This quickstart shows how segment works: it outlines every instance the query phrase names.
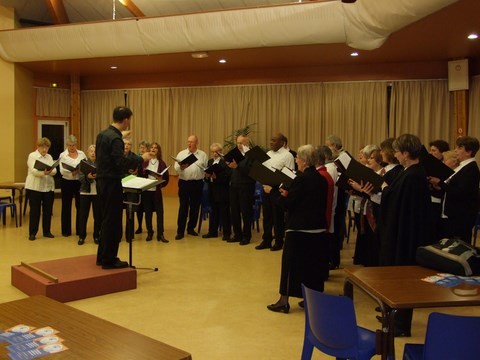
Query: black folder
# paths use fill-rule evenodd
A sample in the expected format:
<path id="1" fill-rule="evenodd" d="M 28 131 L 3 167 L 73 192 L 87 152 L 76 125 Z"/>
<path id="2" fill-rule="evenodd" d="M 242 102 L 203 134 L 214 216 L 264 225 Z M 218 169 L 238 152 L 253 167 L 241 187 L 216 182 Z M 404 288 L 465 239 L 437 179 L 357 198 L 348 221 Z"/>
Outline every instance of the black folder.
<path id="1" fill-rule="evenodd" d="M 255 160 L 261 163 L 262 163 L 270 159 L 270 156 L 265 153 L 259 146 L 254 146 L 254 147 L 245 153 L 245 156 L 249 158 L 250 160 L 255 161 Z"/>
<path id="2" fill-rule="evenodd" d="M 146 174 L 154 177 L 158 180 L 162 180 L 163 178 L 164 173 L 168 170 L 170 166 L 169 166 L 164 169 L 164 170 L 159 173 L 149 169 L 146 169 Z"/>
<path id="3" fill-rule="evenodd" d="M 79 167 L 80 171 L 84 174 L 87 175 L 90 173 L 95 174 L 96 172 L 96 168 L 95 166 L 90 164 L 86 161 L 85 160 L 81 160 Z"/>
<path id="4" fill-rule="evenodd" d="M 74 167 L 70 165 L 63 162 L 61 164 L 63 168 L 71 172 L 75 171 L 79 169 L 80 163 L 76 166 Z"/>
<path id="5" fill-rule="evenodd" d="M 429 153 L 424 155 L 420 162 L 423 165 L 428 176 L 434 177 L 438 178 L 443 181 L 450 177 L 455 171 L 448 166 L 442 161 L 438 159 Z"/>
<path id="6" fill-rule="evenodd" d="M 282 185 L 282 188 L 287 189 L 292 185 L 293 179 L 279 170 L 272 171 L 267 167 L 256 161 L 255 161 L 252 166 L 249 172 L 249 176 L 263 185 L 269 185 L 273 187 L 277 187 Z"/>
<path id="7" fill-rule="evenodd" d="M 230 163 L 228 162 L 233 162 L 234 159 L 237 164 L 240 162 L 244 159 L 244 156 L 240 150 L 236 147 L 235 147 L 228 152 L 229 153 L 223 154 L 225 155 L 220 154 L 224 160 L 225 162 Z"/>
<path id="8" fill-rule="evenodd" d="M 50 170 L 54 168 L 58 165 L 59 161 L 59 159 L 52 164 L 53 165 L 48 165 L 45 163 L 39 160 L 36 160 L 34 164 L 34 168 L 40 171 L 49 170 Z"/>
<path id="9" fill-rule="evenodd" d="M 176 159 L 175 157 L 171 156 L 171 158 L 181 165 L 190 165 L 194 163 L 198 160 L 194 154 L 191 154 L 182 160 Z"/>
<path id="10" fill-rule="evenodd" d="M 212 173 L 218 174 L 226 170 L 225 169 L 225 168 L 218 163 L 215 163 L 210 166 L 204 169 L 204 172 L 211 175 Z"/>
<path id="11" fill-rule="evenodd" d="M 376 194 L 381 191 L 381 186 L 384 181 L 382 176 L 378 174 L 370 168 L 362 164 L 353 158 L 348 152 L 344 151 L 339 156 L 334 162 L 339 172 L 347 178 L 343 179 L 345 180 L 351 179 L 360 184 L 362 182 L 364 184 L 368 182 L 372 184 L 374 188 L 373 190 Z"/>

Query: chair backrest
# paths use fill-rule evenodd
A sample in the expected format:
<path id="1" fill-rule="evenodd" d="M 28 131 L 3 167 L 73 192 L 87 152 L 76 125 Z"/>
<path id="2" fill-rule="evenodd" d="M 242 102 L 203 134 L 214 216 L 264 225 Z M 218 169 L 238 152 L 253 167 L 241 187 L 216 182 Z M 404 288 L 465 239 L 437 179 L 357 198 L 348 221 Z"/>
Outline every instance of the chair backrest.
<path id="1" fill-rule="evenodd" d="M 325 353 L 335 356 L 343 355 L 342 357 L 356 357 L 358 350 L 358 332 L 353 302 L 350 298 L 343 296 L 330 295 L 310 289 L 302 284 L 304 295 L 306 319 L 306 332 L 310 331 L 316 339 L 322 346 L 318 348 Z"/>
<path id="2" fill-rule="evenodd" d="M 472 360 L 480 358 L 480 316 L 460 316 L 434 312 L 429 315 L 424 350 L 424 360 L 443 359 L 456 360 Z"/>

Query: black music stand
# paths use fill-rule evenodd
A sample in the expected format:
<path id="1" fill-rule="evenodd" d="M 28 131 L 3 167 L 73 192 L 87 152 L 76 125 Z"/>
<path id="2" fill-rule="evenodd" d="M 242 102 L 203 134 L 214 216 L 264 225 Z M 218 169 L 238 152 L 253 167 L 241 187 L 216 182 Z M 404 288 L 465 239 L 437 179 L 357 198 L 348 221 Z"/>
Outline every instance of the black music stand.
<path id="1" fill-rule="evenodd" d="M 127 195 L 122 202 L 127 206 L 127 221 L 130 222 L 133 220 L 133 206 L 138 206 L 141 202 L 141 196 L 142 192 L 148 189 L 161 183 L 162 181 L 155 180 L 155 181 L 143 178 L 135 178 L 142 182 L 142 184 L 135 184 L 134 188 L 131 183 L 126 182 L 122 182 L 123 190 Z M 158 267 L 138 267 L 134 266 L 132 262 L 133 252 L 132 248 L 133 238 L 130 231 L 126 233 L 126 239 L 129 244 L 129 266 L 134 269 L 147 270 L 158 271 Z M 136 194 L 135 201 L 128 199 L 128 194 Z M 147 183 L 143 182 L 143 180 L 149 180 Z"/>

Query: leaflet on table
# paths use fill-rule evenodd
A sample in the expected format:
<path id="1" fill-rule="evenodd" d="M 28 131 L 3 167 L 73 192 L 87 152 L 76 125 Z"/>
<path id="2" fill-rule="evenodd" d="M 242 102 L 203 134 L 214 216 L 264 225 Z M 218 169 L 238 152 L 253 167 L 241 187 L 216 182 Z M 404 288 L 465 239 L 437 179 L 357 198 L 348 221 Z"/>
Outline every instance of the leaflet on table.
<path id="1" fill-rule="evenodd" d="M 67 350 L 69 349 L 61 343 L 55 343 L 53 344 L 43 345 L 38 347 L 38 348 L 22 352 L 11 352 L 8 354 L 10 359 L 15 360 L 28 360 L 46 356 Z"/>
<path id="2" fill-rule="evenodd" d="M 22 343 L 7 346 L 6 349 L 12 352 L 24 352 L 30 350 L 35 349 L 41 346 L 46 345 L 58 343 L 61 343 L 65 340 L 55 335 L 50 335 L 52 336 L 47 336 L 34 339 L 30 341 L 20 342 Z"/>
<path id="3" fill-rule="evenodd" d="M 57 159 L 53 164 L 49 165 L 39 160 L 36 160 L 34 164 L 34 168 L 39 171 L 50 170 L 54 168 L 59 164 L 60 160 L 61 159 Z"/>
<path id="4" fill-rule="evenodd" d="M 122 186 L 125 191 L 128 191 L 128 189 L 139 190 L 146 190 L 161 183 L 165 181 L 166 180 L 156 180 L 140 177 L 138 177 L 134 175 L 130 175 L 128 176 L 123 178 L 122 181 Z"/>
<path id="5" fill-rule="evenodd" d="M 450 288 L 463 284 L 476 285 L 480 285 L 480 276 L 476 276 L 470 277 L 459 276 L 447 273 L 437 273 L 436 275 L 425 277 L 420 280 L 424 281 L 445 287 Z"/>
<path id="6" fill-rule="evenodd" d="M 5 340 L 12 344 L 18 344 L 27 341 L 32 341 L 32 340 L 47 336 L 54 335 L 58 333 L 58 331 L 50 327 L 44 327 L 36 329 L 30 326 L 21 324 L 5 331 L 12 334 L 7 336 L 6 335 Z M 31 330 L 25 330 L 29 328 Z"/>
<path id="7" fill-rule="evenodd" d="M 164 174 L 170 167 L 170 165 L 169 164 L 164 170 L 159 173 L 149 169 L 146 169 L 146 172 L 147 174 L 152 176 L 159 180 L 161 180 Z"/>
<path id="8" fill-rule="evenodd" d="M 23 324 L 19 324 L 11 328 L 7 329 L 2 332 L 0 332 L 0 342 L 5 341 L 9 341 L 10 338 L 23 334 L 28 333 L 34 329 L 34 327 L 27 325 Z"/>

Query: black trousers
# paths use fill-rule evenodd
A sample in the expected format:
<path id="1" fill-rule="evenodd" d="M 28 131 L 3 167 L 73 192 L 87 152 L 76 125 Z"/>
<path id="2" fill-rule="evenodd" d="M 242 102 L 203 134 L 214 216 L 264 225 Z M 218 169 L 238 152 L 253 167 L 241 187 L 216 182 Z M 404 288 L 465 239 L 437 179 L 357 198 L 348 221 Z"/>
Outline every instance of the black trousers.
<path id="1" fill-rule="evenodd" d="M 275 238 L 275 242 L 278 244 L 283 244 L 284 240 L 285 230 L 285 214 L 284 210 L 273 202 L 269 194 L 263 192 L 263 201 L 262 205 L 263 209 L 263 224 L 264 232 L 262 238 L 264 240 L 271 243 L 273 238 Z M 272 235 L 272 229 L 274 232 L 274 237 Z"/>
<path id="2" fill-rule="evenodd" d="M 230 187 L 230 209 L 231 221 L 235 240 L 251 240 L 252 234 L 253 209 L 254 199 L 255 183 L 250 184 L 244 184 Z M 242 220 L 243 222 L 243 229 L 242 226 Z"/>
<path id="3" fill-rule="evenodd" d="M 39 227 L 40 216 L 42 213 L 42 226 L 43 234 L 49 234 L 51 231 L 51 223 L 54 199 L 54 191 L 45 192 L 41 192 L 32 190 L 28 190 L 29 194 L 30 213 L 29 228 L 29 235 L 36 235 L 38 231 Z"/>
<path id="4" fill-rule="evenodd" d="M 87 234 L 87 224 L 90 212 L 91 207 L 93 211 L 94 227 L 93 237 L 98 239 L 99 238 L 101 223 L 101 212 L 99 200 L 97 195 L 80 195 L 79 220 L 77 230 L 78 236 L 83 239 L 85 239 Z"/>
<path id="5" fill-rule="evenodd" d="M 209 227 L 208 234 L 218 235 L 218 231 L 220 223 L 222 226 L 223 237 L 230 237 L 231 233 L 230 205 L 228 200 L 217 201 L 210 199 L 212 211 L 209 218 Z"/>
<path id="6" fill-rule="evenodd" d="M 157 237 L 164 234 L 164 214 L 163 197 L 160 191 L 157 195 L 155 191 L 144 191 L 142 194 L 142 204 L 145 214 L 145 221 L 148 233 L 153 233 L 154 231 L 152 223 L 153 213 L 156 212 L 156 221 Z"/>
<path id="7" fill-rule="evenodd" d="M 335 209 L 334 222 L 334 236 L 331 237 L 331 242 L 329 247 L 330 251 L 330 264 L 334 267 L 338 267 L 340 264 L 340 252 L 342 248 L 346 230 L 345 217 L 346 219 L 346 194 L 344 190 L 339 189 L 337 196 L 337 205 Z"/>
<path id="8" fill-rule="evenodd" d="M 184 234 L 186 227 L 188 231 L 193 231 L 197 225 L 202 196 L 204 180 L 188 180 L 188 181 L 179 179 L 178 184 L 178 192 L 180 205 L 179 207 L 177 223 L 177 234 Z M 186 223 L 188 218 L 188 224 Z"/>
<path id="9" fill-rule="evenodd" d="M 115 263 L 118 252 L 119 244 L 122 237 L 122 225 L 123 203 L 123 191 L 120 179 L 106 179 L 102 178 L 97 180 L 97 190 L 102 217 L 102 221 L 100 231 L 100 240 L 97 253 L 97 262 L 106 265 L 111 265 Z"/>
<path id="10" fill-rule="evenodd" d="M 80 187 L 80 181 L 76 180 L 68 180 L 61 178 L 61 197 L 62 201 L 61 216 L 61 227 L 62 235 L 72 235 L 72 225 L 71 214 L 72 202 L 75 198 L 76 217 L 75 221 L 76 231 L 78 231 L 78 227 L 80 195 L 79 193 Z"/>

